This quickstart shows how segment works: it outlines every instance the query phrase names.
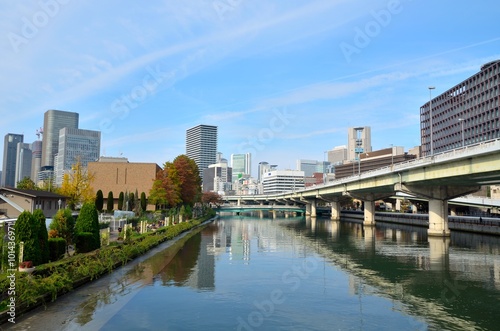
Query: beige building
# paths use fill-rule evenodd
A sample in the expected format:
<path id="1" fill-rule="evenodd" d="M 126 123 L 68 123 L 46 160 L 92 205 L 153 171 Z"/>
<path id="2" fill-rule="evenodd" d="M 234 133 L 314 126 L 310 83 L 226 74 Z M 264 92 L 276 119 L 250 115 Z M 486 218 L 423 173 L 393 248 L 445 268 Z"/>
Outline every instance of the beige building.
<path id="1" fill-rule="evenodd" d="M 41 209 L 46 218 L 52 218 L 60 208 L 66 208 L 66 197 L 61 195 L 46 191 L 30 190 L 2 187 L 0 190 L 0 214 L 10 218 L 17 218 L 24 210 L 33 213 L 35 209 Z"/>
<path id="2" fill-rule="evenodd" d="M 148 197 L 157 173 L 161 168 L 155 163 L 131 163 L 125 158 L 102 158 L 97 162 L 88 162 L 88 173 L 94 175 L 93 185 L 94 191 L 102 190 L 106 207 L 106 200 L 110 191 L 113 192 L 114 201 L 114 209 L 117 209 L 118 199 L 120 192 L 138 193 L 139 197 L 143 191 Z M 149 206 L 148 209 L 153 209 L 155 206 Z"/>

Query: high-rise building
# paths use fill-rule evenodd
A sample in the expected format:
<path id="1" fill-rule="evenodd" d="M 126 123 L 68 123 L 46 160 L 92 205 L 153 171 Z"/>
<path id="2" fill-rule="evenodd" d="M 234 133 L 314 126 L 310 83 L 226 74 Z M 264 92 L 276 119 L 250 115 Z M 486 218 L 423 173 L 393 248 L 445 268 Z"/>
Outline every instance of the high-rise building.
<path id="1" fill-rule="evenodd" d="M 328 162 L 329 162 L 334 165 L 338 165 L 343 163 L 344 161 L 348 160 L 347 153 L 347 146 L 343 145 L 344 146 L 339 146 L 335 147 L 331 150 L 328 151 Z"/>
<path id="2" fill-rule="evenodd" d="M 232 168 L 228 166 L 227 160 L 221 157 L 220 162 L 211 165 L 206 169 L 204 169 L 203 179 L 203 192 L 208 192 L 212 191 L 220 194 L 224 194 L 232 189 L 231 181 L 232 175 Z"/>
<path id="3" fill-rule="evenodd" d="M 99 131 L 88 130 L 69 128 L 65 127 L 60 130 L 59 139 L 59 145 L 55 167 L 55 171 L 56 185 L 61 185 L 63 180 L 64 173 L 70 170 L 74 164 L 79 161 L 82 167 L 87 167 L 88 162 L 93 162 L 98 160 L 100 155 L 100 150 L 101 132 Z"/>
<path id="4" fill-rule="evenodd" d="M 245 154 L 231 154 L 232 179 L 232 182 L 234 182 L 241 178 L 245 176 L 251 176 L 251 153 L 247 153 Z"/>
<path id="5" fill-rule="evenodd" d="M 328 167 L 330 163 L 325 161 L 307 160 L 299 159 L 301 160 L 297 160 L 297 166 L 296 170 L 303 171 L 305 175 L 305 177 L 309 177 L 313 176 L 314 173 L 327 173 L 328 171 Z"/>
<path id="6" fill-rule="evenodd" d="M 41 169 L 41 164 L 42 146 L 42 142 L 41 140 L 37 140 L 32 143 L 31 149 L 32 151 L 32 157 L 31 174 L 31 178 L 36 184 L 38 177 L 38 173 Z"/>
<path id="7" fill-rule="evenodd" d="M 16 169 L 17 151 L 17 147 L 18 143 L 22 143 L 24 136 L 21 134 L 15 134 L 9 133 L 5 135 L 4 140 L 3 168 L 2 169 L 2 182 L 3 186 L 8 187 L 14 188 L 16 183 L 15 179 L 16 177 Z"/>
<path id="8" fill-rule="evenodd" d="M 217 126 L 205 125 L 202 124 L 188 129 L 186 132 L 186 156 L 194 160 L 199 169 L 200 175 L 203 181 L 203 170 L 208 168 L 209 165 L 216 163 L 217 145 Z"/>
<path id="9" fill-rule="evenodd" d="M 79 114 L 77 113 L 57 110 L 47 110 L 44 115 L 44 122 L 43 133 L 44 135 L 42 145 L 42 159 L 41 166 L 55 166 L 54 161 L 54 156 L 58 153 L 59 143 L 59 134 L 61 129 L 66 127 L 73 129 L 78 129 Z"/>
<path id="10" fill-rule="evenodd" d="M 348 161 L 358 160 L 361 153 L 367 153 L 372 151 L 371 142 L 371 127 L 354 127 L 348 129 Z"/>
<path id="11" fill-rule="evenodd" d="M 420 108 L 420 118 L 422 155 L 426 156 L 492 139 L 500 138 L 500 59 L 483 65 L 479 72 L 434 98 L 430 97 L 433 87 L 429 89 L 430 100 Z"/>
<path id="12" fill-rule="evenodd" d="M 32 152 L 30 144 L 20 142 L 17 144 L 16 159 L 15 184 L 15 187 L 17 187 L 17 183 L 21 181 L 26 177 L 30 178 L 31 174 L 32 160 Z"/>

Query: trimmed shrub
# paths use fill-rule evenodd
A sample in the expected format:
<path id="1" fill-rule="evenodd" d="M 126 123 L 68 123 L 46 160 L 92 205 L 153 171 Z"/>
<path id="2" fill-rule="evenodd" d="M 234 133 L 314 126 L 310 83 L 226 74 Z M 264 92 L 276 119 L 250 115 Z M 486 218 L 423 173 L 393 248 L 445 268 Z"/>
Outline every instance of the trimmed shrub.
<path id="1" fill-rule="evenodd" d="M 114 207 L 114 200 L 113 193 L 111 190 L 108 194 L 107 203 L 107 212 L 110 213 L 113 211 Z"/>
<path id="2" fill-rule="evenodd" d="M 35 221 L 39 223 L 38 239 L 40 248 L 40 264 L 47 263 L 49 259 L 48 233 L 46 225 L 46 218 L 41 209 L 36 209 L 33 213 L 33 217 Z"/>
<path id="3" fill-rule="evenodd" d="M 53 262 L 63 258 L 66 252 L 66 240 L 63 238 L 51 238 L 48 240 L 49 254 L 49 260 Z"/>
<path id="4" fill-rule="evenodd" d="M 102 212 L 103 208 L 104 202 L 103 192 L 100 190 L 98 190 L 96 194 L 96 198 L 95 201 L 96 207 L 99 212 Z"/>
<path id="5" fill-rule="evenodd" d="M 39 223 L 34 220 L 33 214 L 27 211 L 23 211 L 19 216 L 15 224 L 16 234 L 16 248 L 19 249 L 19 243 L 24 241 L 23 257 L 23 261 L 32 261 L 35 266 L 41 264 L 41 258 L 40 245 L 38 235 L 39 227 Z"/>
<path id="6" fill-rule="evenodd" d="M 76 233 L 89 232 L 93 234 L 93 239 L 91 243 L 91 251 L 100 247 L 100 229 L 97 210 L 94 203 L 87 202 L 83 205 L 79 215 L 76 222 L 75 229 Z"/>
<path id="7" fill-rule="evenodd" d="M 75 239 L 76 253 L 86 253 L 91 251 L 95 249 L 94 247 L 96 246 L 94 234 L 90 232 L 80 232 L 76 234 Z M 99 240 L 100 241 L 100 237 Z"/>

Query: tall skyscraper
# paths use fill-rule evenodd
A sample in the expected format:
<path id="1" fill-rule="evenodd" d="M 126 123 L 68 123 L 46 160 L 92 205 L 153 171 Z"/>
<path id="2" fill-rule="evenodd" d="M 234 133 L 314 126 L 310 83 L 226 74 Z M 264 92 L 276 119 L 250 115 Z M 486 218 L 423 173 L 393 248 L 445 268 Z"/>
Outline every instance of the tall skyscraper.
<path id="1" fill-rule="evenodd" d="M 232 182 L 234 182 L 240 178 L 246 176 L 250 176 L 251 174 L 251 153 L 248 153 L 244 154 L 231 154 L 232 179 Z"/>
<path id="2" fill-rule="evenodd" d="M 30 144 L 24 143 L 19 142 L 17 145 L 16 158 L 15 184 L 17 188 L 17 183 L 21 181 L 26 177 L 30 178 L 31 174 L 32 160 L 32 152 Z"/>
<path id="3" fill-rule="evenodd" d="M 42 166 L 54 166 L 54 156 L 58 153 L 59 143 L 59 134 L 61 129 L 66 127 L 73 129 L 78 129 L 79 114 L 77 113 L 57 110 L 47 110 L 44 115 L 44 122 L 43 133 L 44 135 L 42 145 Z"/>
<path id="4" fill-rule="evenodd" d="M 350 161 L 354 160 L 358 160 L 359 154 L 364 153 L 368 153 L 372 151 L 371 142 L 371 127 L 355 127 L 348 129 L 348 160 Z"/>
<path id="5" fill-rule="evenodd" d="M 88 162 L 93 162 L 98 160 L 100 156 L 101 131 L 88 130 L 69 128 L 65 127 L 60 130 L 59 137 L 59 147 L 56 159 L 55 170 L 56 185 L 61 185 L 63 180 L 63 176 L 65 172 L 69 171 L 78 160 L 83 167 L 87 167 Z"/>
<path id="6" fill-rule="evenodd" d="M 203 170 L 208 168 L 209 165 L 216 163 L 217 147 L 217 126 L 205 125 L 199 125 L 186 130 L 186 156 L 194 160 L 199 169 L 200 175 L 203 181 Z"/>
<path id="7" fill-rule="evenodd" d="M 16 164 L 17 154 L 17 144 L 23 142 L 23 134 L 17 134 L 7 133 L 4 138 L 4 146 L 2 178 L 2 182 L 3 186 L 8 187 L 15 187 Z"/>

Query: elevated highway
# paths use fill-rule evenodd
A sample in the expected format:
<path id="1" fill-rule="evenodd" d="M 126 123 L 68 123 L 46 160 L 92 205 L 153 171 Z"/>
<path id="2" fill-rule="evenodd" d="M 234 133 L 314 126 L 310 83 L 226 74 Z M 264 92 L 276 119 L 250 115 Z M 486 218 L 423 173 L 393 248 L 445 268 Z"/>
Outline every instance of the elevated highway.
<path id="1" fill-rule="evenodd" d="M 316 217 L 316 205 L 319 200 L 330 202 L 332 219 L 340 219 L 340 199 L 344 194 L 362 200 L 364 204 L 364 225 L 371 226 L 375 224 L 375 201 L 395 195 L 400 192 L 429 200 L 429 225 L 428 234 L 432 236 L 450 236 L 450 231 L 448 225 L 448 201 L 470 194 L 479 190 L 482 185 L 500 184 L 500 138 L 489 141 L 464 147 L 446 152 L 408 161 L 344 178 L 322 185 L 318 185 L 304 189 L 269 195 L 235 196 L 226 196 L 224 200 L 240 206 L 246 201 L 261 205 L 277 203 L 287 205 L 305 204 L 307 216 Z"/>

